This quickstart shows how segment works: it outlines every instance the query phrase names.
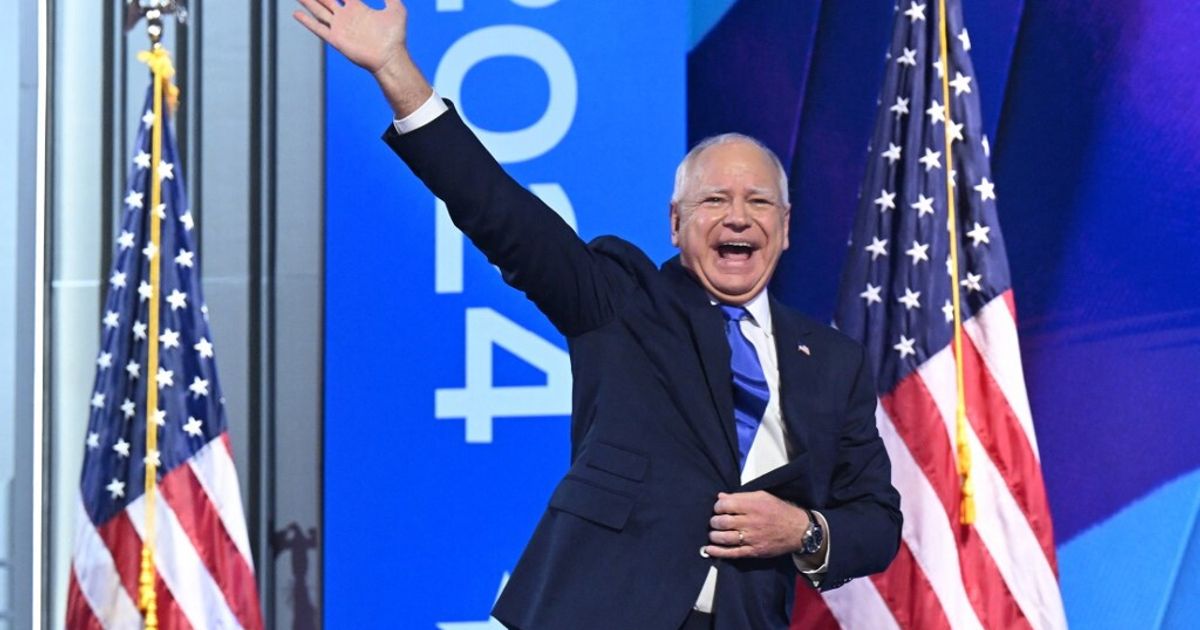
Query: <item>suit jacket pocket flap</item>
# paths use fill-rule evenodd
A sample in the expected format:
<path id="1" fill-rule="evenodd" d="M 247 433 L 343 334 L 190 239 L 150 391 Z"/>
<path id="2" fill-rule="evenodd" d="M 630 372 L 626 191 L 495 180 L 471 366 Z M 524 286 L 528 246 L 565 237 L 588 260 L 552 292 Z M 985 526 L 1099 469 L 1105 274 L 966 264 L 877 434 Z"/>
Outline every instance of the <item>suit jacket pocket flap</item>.
<path id="1" fill-rule="evenodd" d="M 645 478 L 648 462 L 646 456 L 602 442 L 596 442 L 588 446 L 586 460 L 588 466 L 605 471 L 626 479 L 639 482 Z"/>
<path id="2" fill-rule="evenodd" d="M 620 531 L 629 518 L 634 502 L 633 498 L 608 489 L 603 488 L 588 481 L 568 475 L 559 484 L 550 501 L 550 506 L 612 529 Z"/>

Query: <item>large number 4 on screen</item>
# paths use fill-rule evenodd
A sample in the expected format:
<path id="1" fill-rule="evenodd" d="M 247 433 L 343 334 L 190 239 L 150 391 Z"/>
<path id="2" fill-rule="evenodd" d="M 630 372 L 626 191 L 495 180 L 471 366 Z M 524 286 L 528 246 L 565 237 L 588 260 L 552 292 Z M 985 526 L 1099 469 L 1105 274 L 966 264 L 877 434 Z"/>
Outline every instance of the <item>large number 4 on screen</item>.
<path id="1" fill-rule="evenodd" d="M 571 129 L 578 103 L 578 84 L 574 63 L 566 48 L 555 37 L 532 27 L 512 23 L 481 27 L 458 38 L 442 55 L 434 76 L 434 87 L 439 94 L 458 103 L 462 118 L 501 165 L 538 159 L 559 144 Z M 571 378 L 569 357 L 562 349 L 490 308 L 469 308 L 466 312 L 465 386 L 461 388 L 440 388 L 435 391 L 435 417 L 439 419 L 465 419 L 465 441 L 469 443 L 492 443 L 494 419 L 502 418 L 568 415 L 571 407 Z M 468 73 L 485 60 L 499 57 L 519 57 L 535 63 L 545 74 L 549 87 L 545 108 L 536 122 L 518 130 L 497 130 L 482 128 L 471 121 L 469 104 L 462 100 L 462 87 Z M 444 204 L 438 199 L 435 211 L 435 293 L 455 294 L 464 292 L 463 236 L 452 223 Z M 546 374 L 546 385 L 496 387 L 493 377 L 496 368 L 493 353 L 497 345 Z M 578 230 L 575 213 L 563 187 L 555 182 L 530 184 L 529 189 L 555 211 L 574 229 Z M 466 11 L 464 0 L 436 0 L 438 13 Z M 528 9 L 544 9 L 559 0 L 512 0 L 513 4 Z M 494 102 L 483 106 L 498 107 Z"/>
<path id="2" fill-rule="evenodd" d="M 553 416 L 570 414 L 571 404 L 571 374 L 568 354 L 560 348 L 490 308 L 468 308 L 466 312 L 466 351 L 465 386 L 461 388 L 438 388 L 435 393 L 435 416 L 439 419 L 465 418 L 465 442 L 470 443 L 491 443 L 493 436 L 493 420 L 506 417 Z M 546 374 L 546 385 L 497 387 L 493 385 L 493 346 L 499 346 Z"/>
<path id="3" fill-rule="evenodd" d="M 435 417 L 439 419 L 465 419 L 465 442 L 470 443 L 492 443 L 493 421 L 498 418 L 569 415 L 571 408 L 571 377 L 569 357 L 562 349 L 490 308 L 469 308 L 466 312 L 466 329 L 465 386 L 461 388 L 438 388 L 435 393 Z M 451 222 L 444 202 L 436 199 L 435 262 L 435 292 L 442 294 L 463 293 L 463 235 Z M 494 387 L 493 345 L 499 346 L 546 374 L 546 385 Z M 555 183 L 530 184 L 531 190 L 566 221 L 571 228 L 577 230 L 576 216 L 569 199 L 560 185 Z"/>

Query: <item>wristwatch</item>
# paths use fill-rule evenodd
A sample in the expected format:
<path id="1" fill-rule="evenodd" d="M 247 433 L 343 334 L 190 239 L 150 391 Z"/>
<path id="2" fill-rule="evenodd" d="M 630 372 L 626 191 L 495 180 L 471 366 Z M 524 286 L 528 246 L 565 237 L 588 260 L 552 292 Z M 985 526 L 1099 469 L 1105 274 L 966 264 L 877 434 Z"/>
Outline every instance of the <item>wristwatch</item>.
<path id="1" fill-rule="evenodd" d="M 819 551 L 824 541 L 825 535 L 820 523 L 811 510 L 805 510 L 809 518 L 809 523 L 805 531 L 801 542 L 801 546 L 797 553 L 804 555 L 810 555 Z"/>

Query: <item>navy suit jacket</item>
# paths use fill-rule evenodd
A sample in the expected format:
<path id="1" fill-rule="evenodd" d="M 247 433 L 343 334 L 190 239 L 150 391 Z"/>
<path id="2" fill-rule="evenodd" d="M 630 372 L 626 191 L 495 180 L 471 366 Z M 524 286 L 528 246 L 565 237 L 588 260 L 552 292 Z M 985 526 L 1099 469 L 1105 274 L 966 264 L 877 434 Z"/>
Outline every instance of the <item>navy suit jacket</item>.
<path id="1" fill-rule="evenodd" d="M 786 628 L 798 573 L 789 555 L 757 560 L 719 561 L 702 557 L 717 492 L 764 490 L 796 504 L 822 511 L 828 523 L 833 548 L 822 589 L 835 588 L 852 578 L 884 570 L 897 551 L 901 522 L 898 494 L 890 484 L 890 463 L 874 424 L 876 397 L 865 351 L 855 342 L 771 299 L 779 366 L 781 406 L 793 457 L 786 465 L 744 485 L 740 481 L 729 356 L 722 315 L 676 257 L 658 268 L 639 248 L 615 237 L 602 237 L 585 244 L 560 217 L 507 175 L 451 109 L 426 126 L 400 136 L 390 126 L 384 140 L 447 206 L 455 224 L 502 270 L 506 282 L 525 293 L 567 338 L 574 378 L 570 468 L 558 486 L 492 614 L 509 627 L 522 629 L 677 630 L 691 610 L 711 565 L 719 569 L 713 614 L 719 629 Z"/>

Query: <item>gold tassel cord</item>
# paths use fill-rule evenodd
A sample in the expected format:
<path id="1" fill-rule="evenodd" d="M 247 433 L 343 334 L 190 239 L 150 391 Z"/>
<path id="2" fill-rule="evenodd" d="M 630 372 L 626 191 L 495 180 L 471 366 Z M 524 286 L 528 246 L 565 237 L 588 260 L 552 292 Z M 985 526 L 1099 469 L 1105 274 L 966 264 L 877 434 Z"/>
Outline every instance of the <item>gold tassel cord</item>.
<path id="1" fill-rule="evenodd" d="M 160 171 L 164 125 L 164 91 L 169 92 L 168 100 L 177 98 L 178 90 L 169 82 L 174 73 L 169 53 L 158 44 L 151 49 L 138 54 L 138 59 L 150 67 L 153 77 L 153 123 L 151 133 L 151 168 L 148 174 L 150 191 L 150 203 L 147 207 L 150 221 L 150 241 L 153 254 L 149 260 L 151 296 L 149 300 L 147 331 L 147 384 L 146 407 L 145 524 L 139 576 L 139 590 L 138 605 L 144 616 L 144 629 L 154 630 L 158 629 L 155 561 L 157 465 L 157 458 L 150 455 L 157 452 L 158 378 L 158 345 L 161 291 L 161 241 L 162 221 L 157 210 L 163 202 Z"/>
<path id="2" fill-rule="evenodd" d="M 954 335 L 953 340 L 956 376 L 956 411 L 955 415 L 957 467 L 962 489 L 960 523 L 964 525 L 972 525 L 975 521 L 975 509 L 971 454 L 967 428 L 965 396 L 962 335 L 963 331 L 959 273 L 958 242 L 958 232 L 953 175 L 954 169 L 952 150 L 953 138 L 950 131 L 951 115 L 949 88 L 950 60 L 951 56 L 948 46 L 948 32 L 946 0 L 939 0 L 939 36 L 942 59 L 941 85 L 944 107 L 943 116 L 944 143 L 946 154 L 946 189 L 948 209 L 949 248 L 950 252 Z"/>
<path id="3" fill-rule="evenodd" d="M 138 60 L 148 65 L 151 70 L 159 80 L 166 82 L 165 88 L 168 108 L 173 112 L 177 106 L 180 89 L 171 81 L 176 73 L 169 55 L 161 46 L 148 51 L 140 51 L 137 56 Z"/>

